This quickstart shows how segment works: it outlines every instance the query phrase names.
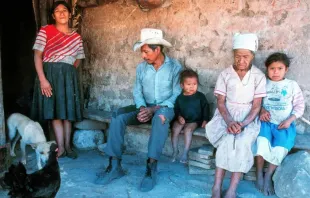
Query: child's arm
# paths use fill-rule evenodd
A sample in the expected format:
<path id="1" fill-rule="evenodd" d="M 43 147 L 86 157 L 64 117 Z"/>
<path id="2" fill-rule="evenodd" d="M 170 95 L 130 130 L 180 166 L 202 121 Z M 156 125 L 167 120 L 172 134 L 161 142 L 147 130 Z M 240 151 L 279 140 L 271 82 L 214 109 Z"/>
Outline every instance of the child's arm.
<path id="1" fill-rule="evenodd" d="M 205 126 L 208 122 L 207 121 L 203 121 L 201 127 L 204 128 L 205 128 Z"/>
<path id="2" fill-rule="evenodd" d="M 294 120 L 295 122 L 295 120 L 303 115 L 305 108 L 305 104 L 303 95 L 301 90 L 297 83 L 295 82 L 293 86 L 294 86 L 294 91 L 295 93 L 293 97 L 293 102 L 292 100 L 293 106 L 292 115 L 288 118 L 280 123 L 278 127 L 278 129 L 282 129 L 289 128 L 289 127 Z"/>
<path id="3" fill-rule="evenodd" d="M 184 123 L 185 125 L 185 120 L 181 115 L 180 105 L 179 104 L 180 96 L 178 96 L 176 100 L 174 108 L 175 114 L 176 117 L 179 123 L 183 125 Z"/>
<path id="4" fill-rule="evenodd" d="M 290 127 L 288 126 L 290 126 L 292 122 L 296 120 L 296 117 L 293 113 L 290 117 L 283 121 L 278 125 L 278 129 L 285 129 Z"/>
<path id="5" fill-rule="evenodd" d="M 203 118 L 202 116 L 203 123 L 202 121 L 201 127 L 204 128 L 207 123 L 210 119 L 209 120 L 210 111 L 207 99 L 206 99 L 205 95 L 202 94 L 201 104 L 202 112 L 202 114 Z"/>
<path id="6" fill-rule="evenodd" d="M 269 122 L 271 117 L 270 113 L 263 107 L 261 107 L 260 116 L 260 120 L 265 122 Z"/>

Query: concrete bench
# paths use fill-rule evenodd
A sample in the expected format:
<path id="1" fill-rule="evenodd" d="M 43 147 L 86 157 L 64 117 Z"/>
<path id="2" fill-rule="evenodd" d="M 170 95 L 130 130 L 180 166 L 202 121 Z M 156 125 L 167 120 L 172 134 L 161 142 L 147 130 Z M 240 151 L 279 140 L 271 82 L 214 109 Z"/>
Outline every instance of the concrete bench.
<path id="1" fill-rule="evenodd" d="M 85 109 L 84 112 L 84 117 L 90 119 L 99 121 L 107 123 L 110 123 L 112 113 L 113 112 L 90 109 Z M 310 135 L 308 134 L 297 134 L 295 142 L 294 149 L 303 150 L 310 150 Z M 127 129 L 129 131 L 139 131 L 139 129 L 145 131 L 150 131 L 151 125 L 147 124 L 141 124 L 143 125 L 132 126 L 128 126 Z M 204 138 L 205 143 L 209 141 L 205 138 L 205 133 L 204 129 L 200 128 L 199 128 L 195 130 L 193 134 L 194 136 Z M 181 142 L 183 140 L 180 140 L 180 144 Z"/>
<path id="2" fill-rule="evenodd" d="M 136 151 L 147 152 L 147 145 L 151 129 L 151 124 L 142 124 L 140 125 L 129 125 L 126 129 L 127 133 L 125 135 L 125 149 L 131 151 Z M 111 120 L 112 112 L 90 109 L 85 109 L 83 113 L 84 118 L 103 122 L 109 124 Z M 205 144 L 209 143 L 205 136 L 205 132 L 203 128 L 197 128 L 193 134 L 192 143 L 191 147 L 199 147 Z M 167 138 L 165 146 L 163 150 L 163 154 L 170 155 L 172 152 L 170 137 Z M 179 139 L 179 148 L 180 154 L 184 147 L 184 140 L 182 134 Z M 171 132 L 169 129 L 169 135 Z"/>

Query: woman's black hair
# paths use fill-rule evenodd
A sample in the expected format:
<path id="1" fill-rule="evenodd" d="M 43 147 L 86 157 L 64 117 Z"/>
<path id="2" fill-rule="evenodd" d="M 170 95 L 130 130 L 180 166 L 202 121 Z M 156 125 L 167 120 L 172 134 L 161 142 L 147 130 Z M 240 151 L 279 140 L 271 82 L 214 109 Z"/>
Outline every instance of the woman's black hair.
<path id="1" fill-rule="evenodd" d="M 290 65 L 290 59 L 286 54 L 279 52 L 277 52 L 272 54 L 266 59 L 265 64 L 266 68 L 267 67 L 271 65 L 271 64 L 275 62 L 280 62 L 282 63 L 287 67 L 291 66 Z"/>
<path id="2" fill-rule="evenodd" d="M 187 68 L 183 70 L 180 74 L 180 83 L 183 84 L 186 78 L 196 78 L 198 82 L 198 84 L 200 84 L 199 82 L 199 78 L 197 72 L 196 72 L 193 70 L 189 68 Z"/>
<path id="3" fill-rule="evenodd" d="M 65 1 L 55 1 L 52 6 L 51 10 L 51 14 L 53 15 L 55 10 L 57 7 L 57 6 L 61 5 L 65 6 L 70 14 L 71 14 L 71 8 L 69 4 Z"/>

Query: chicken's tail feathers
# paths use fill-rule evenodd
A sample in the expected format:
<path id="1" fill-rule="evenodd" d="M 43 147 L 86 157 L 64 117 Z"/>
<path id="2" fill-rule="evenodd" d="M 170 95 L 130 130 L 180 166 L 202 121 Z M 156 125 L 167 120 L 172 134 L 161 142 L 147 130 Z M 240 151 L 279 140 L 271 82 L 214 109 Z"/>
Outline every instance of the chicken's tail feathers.
<path id="1" fill-rule="evenodd" d="M 17 164 L 19 165 L 15 165 L 13 164 L 9 167 L 8 172 L 6 172 L 4 176 L 3 181 L 8 187 L 10 190 L 10 194 L 19 194 L 19 192 L 21 192 L 25 190 L 25 182 L 27 178 L 27 175 L 26 170 L 23 164 L 21 163 Z"/>

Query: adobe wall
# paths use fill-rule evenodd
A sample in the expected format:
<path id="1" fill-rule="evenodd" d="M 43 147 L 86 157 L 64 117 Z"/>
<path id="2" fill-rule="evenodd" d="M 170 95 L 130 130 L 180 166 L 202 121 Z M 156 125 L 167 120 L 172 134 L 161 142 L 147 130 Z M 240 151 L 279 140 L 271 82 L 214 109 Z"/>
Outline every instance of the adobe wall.
<path id="1" fill-rule="evenodd" d="M 276 51 L 283 51 L 293 58 L 288 77 L 297 81 L 303 89 L 307 104 L 307 109 L 304 116 L 309 120 L 310 110 L 310 70 L 309 66 L 310 60 L 310 23 L 309 0 L 173 0 L 171 5 L 167 7 L 154 9 L 148 12 L 141 11 L 134 0 L 120 0 L 114 3 L 104 4 L 97 7 L 84 9 L 81 31 L 85 44 L 87 56 L 82 69 L 85 97 L 88 107 L 106 110 L 112 110 L 121 106 L 133 104 L 132 93 L 132 87 L 135 77 L 135 67 L 141 60 L 139 52 L 133 52 L 132 47 L 134 42 L 138 40 L 140 35 L 140 29 L 145 27 L 160 28 L 165 32 L 165 38 L 173 44 L 173 48 L 166 50 L 167 54 L 177 59 L 185 66 L 190 67 L 198 71 L 201 83 L 200 90 L 206 94 L 209 101 L 214 105 L 215 99 L 212 93 L 219 72 L 232 63 L 232 35 L 236 32 L 256 32 L 259 37 L 259 49 L 256 55 L 255 65 L 264 70 L 263 62 L 269 54 Z M 308 128 L 304 123 L 298 125 L 298 129 L 302 134 Z"/>

